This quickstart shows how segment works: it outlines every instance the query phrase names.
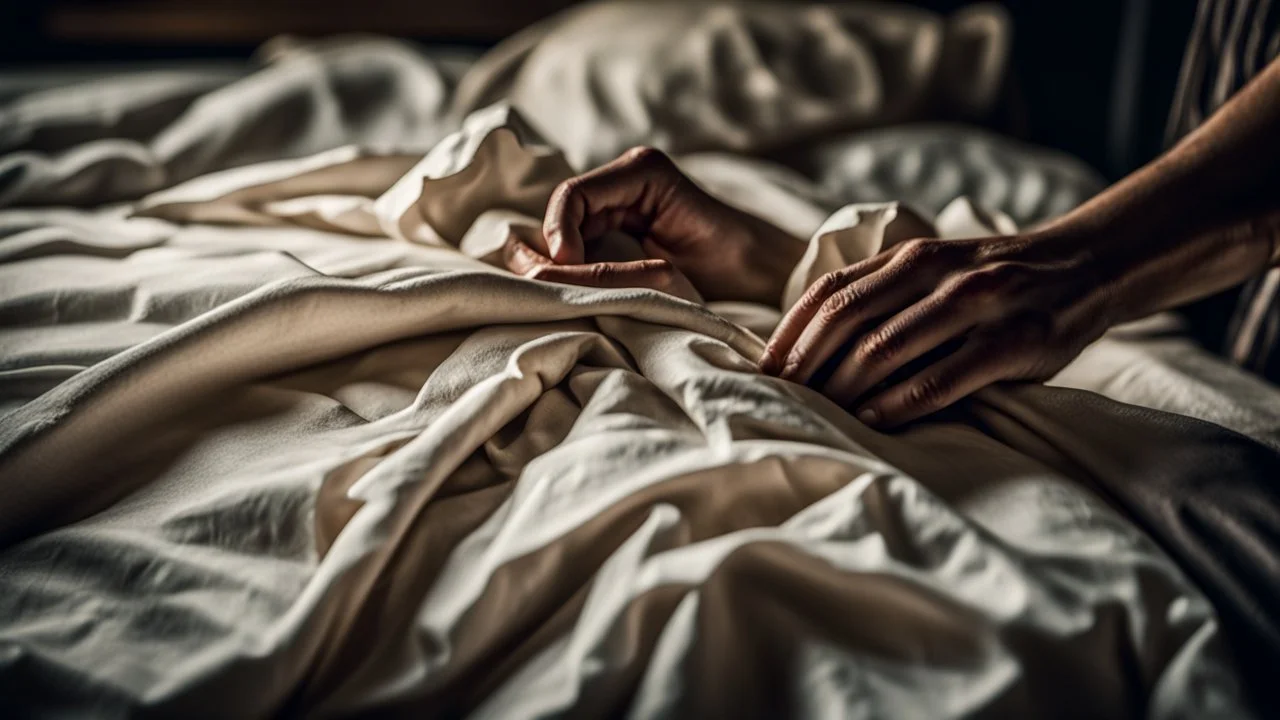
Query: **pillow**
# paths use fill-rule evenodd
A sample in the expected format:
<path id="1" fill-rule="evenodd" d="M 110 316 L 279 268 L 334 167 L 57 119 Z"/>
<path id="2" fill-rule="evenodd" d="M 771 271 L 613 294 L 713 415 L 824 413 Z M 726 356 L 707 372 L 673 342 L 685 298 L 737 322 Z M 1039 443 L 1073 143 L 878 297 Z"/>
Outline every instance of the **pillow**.
<path id="1" fill-rule="evenodd" d="M 602 2 L 574 9 L 514 36 L 479 61 L 461 81 L 453 109 L 458 117 L 505 97 L 580 169 L 602 164 L 634 145 L 652 145 L 674 153 L 707 150 L 761 152 L 824 133 L 925 118 L 976 118 L 991 110 L 1001 87 L 1009 46 L 1009 22 L 998 5 L 975 5 L 947 17 L 909 6 L 871 3 L 841 4 L 662 2 Z"/>
<path id="2" fill-rule="evenodd" d="M 826 194 L 841 204 L 900 201 L 927 215 L 935 215 L 959 195 L 971 196 L 979 205 L 1006 213 L 1022 228 L 1062 215 L 1105 188 L 1103 179 L 1081 162 L 1067 155 L 1036 147 L 970 127 L 931 123 L 859 132 L 809 145 L 789 154 L 787 162 L 818 182 Z"/>

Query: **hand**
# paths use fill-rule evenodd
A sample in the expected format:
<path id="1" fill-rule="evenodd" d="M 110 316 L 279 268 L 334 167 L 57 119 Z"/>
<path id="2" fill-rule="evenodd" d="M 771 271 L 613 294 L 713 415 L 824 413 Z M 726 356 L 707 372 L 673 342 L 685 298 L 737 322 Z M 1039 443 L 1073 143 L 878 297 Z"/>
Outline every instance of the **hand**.
<path id="1" fill-rule="evenodd" d="M 510 270 L 531 279 L 590 287 L 615 288 L 642 287 L 654 289 L 696 303 L 702 303 L 700 295 L 687 278 L 666 259 L 649 259 L 625 262 L 600 262 L 572 265 L 558 265 L 531 247 L 529 238 L 522 238 L 513 232 L 508 238 L 503 250 L 505 264 Z"/>
<path id="2" fill-rule="evenodd" d="M 671 158 L 652 148 L 635 148 L 609 164 L 560 184 L 550 198 L 543 229 L 548 258 L 564 270 L 541 270 L 545 279 L 555 276 L 563 281 L 593 284 L 606 277 L 615 286 L 625 285 L 629 274 L 635 272 L 679 285 L 671 270 L 677 271 L 707 300 L 738 300 L 777 304 L 790 273 L 804 251 L 805 243 L 764 221 L 732 207 L 709 195 L 678 170 Z M 616 264 L 596 270 L 568 272 L 569 268 L 583 264 L 590 244 L 610 231 L 621 231 L 638 239 L 648 260 Z"/>
<path id="3" fill-rule="evenodd" d="M 1028 235 L 968 240 L 920 239 L 902 243 L 864 261 L 822 277 L 785 316 L 769 342 L 761 364 L 763 371 L 801 383 L 822 382 L 822 391 L 838 403 L 856 410 L 858 418 L 869 425 L 891 427 L 928 415 L 989 384 L 1004 380 L 1044 380 L 1056 373 L 1108 327 L 1113 318 L 1111 294 L 1095 272 L 1082 243 L 1054 237 Z"/>

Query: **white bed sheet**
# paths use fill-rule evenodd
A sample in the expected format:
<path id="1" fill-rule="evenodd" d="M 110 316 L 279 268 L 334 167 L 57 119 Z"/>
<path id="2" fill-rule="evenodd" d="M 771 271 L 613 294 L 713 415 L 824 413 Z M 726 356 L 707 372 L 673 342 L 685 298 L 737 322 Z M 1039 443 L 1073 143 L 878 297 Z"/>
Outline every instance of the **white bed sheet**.
<path id="1" fill-rule="evenodd" d="M 1236 717 L 1247 715 L 1206 599 L 1150 540 L 1085 488 L 1124 467 L 1096 437 L 1125 438 L 1124 453 L 1158 453 L 1170 418 L 1123 411 L 1070 390 L 1036 387 L 987 390 L 952 417 L 888 436 L 869 429 L 815 393 L 757 373 L 760 336 L 726 319 L 775 318 L 779 308 L 703 308 L 647 290 L 600 291 L 521 280 L 485 263 L 513 225 L 536 225 L 540 202 L 572 165 L 516 116 L 501 106 L 482 113 L 420 161 L 411 148 L 371 144 L 327 150 L 345 130 L 286 145 L 280 155 L 324 154 L 198 178 L 139 202 L 94 209 L 104 187 L 85 181 L 82 146 L 21 163 L 33 173 L 22 192 L 82 207 L 3 210 L 0 229 L 0 691 L 31 714 L 191 713 L 253 717 L 286 711 L 333 717 L 378 709 L 437 716 L 666 715 L 933 717 L 973 716 Z M 1151 407 L 1205 418 L 1274 444 L 1276 391 L 1203 356 L 1178 352 L 1132 333 L 1102 340 L 1057 380 Z M 835 209 L 825 189 L 759 162 L 705 155 L 681 160 L 709 188 L 807 236 Z M 865 248 L 892 207 L 839 215 L 813 242 Z M 223 136 L 221 116 L 184 117 L 193 148 Z M 1195 392 L 1155 393 L 1153 377 L 1184 378 Z M 118 172 L 149 177 L 146 162 Z M 1232 397 L 1247 384 L 1255 402 Z"/>

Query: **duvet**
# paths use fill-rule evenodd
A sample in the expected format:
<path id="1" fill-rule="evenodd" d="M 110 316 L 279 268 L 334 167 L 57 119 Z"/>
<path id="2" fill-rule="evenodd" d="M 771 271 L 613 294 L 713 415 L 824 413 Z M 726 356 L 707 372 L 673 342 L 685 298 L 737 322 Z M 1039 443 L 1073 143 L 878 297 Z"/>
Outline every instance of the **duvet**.
<path id="1" fill-rule="evenodd" d="M 456 129 L 424 153 L 407 143 L 365 141 L 342 99 L 317 101 L 304 126 L 329 129 L 265 160 L 204 127 L 167 136 L 196 150 L 162 157 L 149 139 L 102 139 L 8 158 L 25 172 L 0 223 L 0 696 L 27 715 L 85 715 L 543 717 L 1245 717 L 1249 712 L 1213 606 L 1180 568 L 1104 492 L 1144 473 L 1226 477 L 1260 470 L 1200 449 L 1239 446 L 1242 437 L 1213 423 L 1157 410 L 1177 398 L 1129 397 L 1147 409 L 1068 387 L 991 387 L 944 416 L 891 435 L 871 430 L 812 390 L 761 375 L 753 363 L 782 308 L 689 303 L 648 289 L 598 290 L 525 280 L 501 269 L 500 251 L 510 233 L 536 232 L 548 194 L 598 151 L 584 144 L 568 152 L 523 116 L 517 100 L 461 110 Z M 1012 228 L 1011 217 L 961 197 L 934 216 L 891 202 L 838 205 L 819 186 L 761 162 L 710 154 L 680 160 L 709 189 L 812 240 L 787 293 L 792 300 L 813 277 L 920 232 L 954 236 Z M 1122 339 L 1106 339 L 1056 384 L 1101 385 L 1131 363 Z M 1254 434 L 1252 457 L 1277 468 L 1265 398 L 1223 423 Z M 325 73 L 333 69 L 309 49 L 287 78 Z M 195 104 L 177 121 L 222 127 Z M 114 204 L 124 177 L 137 197 Z M 706 21 L 715 32 L 734 23 L 722 13 Z M 280 87 L 251 76 L 250 93 Z"/>

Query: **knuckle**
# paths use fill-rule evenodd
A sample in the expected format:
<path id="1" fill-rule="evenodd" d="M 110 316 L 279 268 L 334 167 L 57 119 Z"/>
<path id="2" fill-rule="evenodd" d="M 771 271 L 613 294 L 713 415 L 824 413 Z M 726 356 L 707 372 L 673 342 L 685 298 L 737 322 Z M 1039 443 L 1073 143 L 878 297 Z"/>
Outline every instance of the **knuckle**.
<path id="1" fill-rule="evenodd" d="M 1015 263 L 1003 262 L 964 273 L 955 282 L 953 290 L 958 295 L 966 297 L 989 297 L 1014 290 L 1025 278 L 1025 269 Z"/>
<path id="2" fill-rule="evenodd" d="M 583 184 L 581 178 L 575 177 L 561 182 L 553 191 L 548 202 L 548 206 L 551 211 L 547 216 L 545 225 L 559 227 L 561 222 L 561 216 L 565 211 L 571 199 L 582 191 Z"/>
<path id="3" fill-rule="evenodd" d="M 861 295 L 854 286 L 847 286 L 833 293 L 823 304 L 819 311 L 819 318 L 828 323 L 833 322 L 844 316 L 853 308 L 857 306 Z"/>
<path id="4" fill-rule="evenodd" d="M 891 330 L 882 328 L 872 332 L 865 337 L 854 351 L 854 358 L 861 365 L 890 362 L 901 351 L 902 343 L 899 335 Z"/>
<path id="5" fill-rule="evenodd" d="M 1002 287 L 1012 287 L 1024 281 L 1027 277 L 1029 271 L 1026 266 L 1018 262 L 1002 261 L 985 268 L 993 283 Z"/>
<path id="6" fill-rule="evenodd" d="M 944 241 L 933 238 L 916 238 L 902 243 L 897 259 L 902 263 L 915 264 L 936 255 Z"/>
<path id="7" fill-rule="evenodd" d="M 995 285 L 991 277 L 983 271 L 966 272 L 955 280 L 951 289 L 951 296 L 956 299 L 984 298 L 994 292 Z"/>
<path id="8" fill-rule="evenodd" d="M 667 155 L 660 150 L 651 146 L 645 146 L 635 146 L 629 149 L 624 153 L 623 157 L 629 162 L 637 164 L 663 164 L 670 161 Z"/>
<path id="9" fill-rule="evenodd" d="M 909 406 L 915 409 L 931 409 L 940 406 L 946 397 L 948 388 L 946 381 L 936 376 L 929 376 L 913 382 L 906 392 L 906 400 Z"/>
<path id="10" fill-rule="evenodd" d="M 968 290 L 958 282 L 952 282 L 939 289 L 940 306 L 948 312 L 964 312 L 970 308 L 972 297 Z"/>
<path id="11" fill-rule="evenodd" d="M 584 181 L 581 176 L 576 176 L 565 180 L 558 185 L 554 193 L 560 197 L 568 197 L 581 191 L 584 185 Z"/>
<path id="12" fill-rule="evenodd" d="M 818 301 L 822 301 L 836 292 L 844 286 L 846 274 L 843 269 L 826 273 L 822 276 L 814 283 L 809 292 L 811 299 Z"/>

